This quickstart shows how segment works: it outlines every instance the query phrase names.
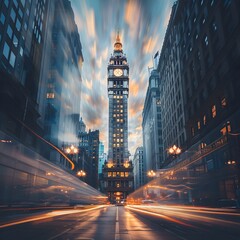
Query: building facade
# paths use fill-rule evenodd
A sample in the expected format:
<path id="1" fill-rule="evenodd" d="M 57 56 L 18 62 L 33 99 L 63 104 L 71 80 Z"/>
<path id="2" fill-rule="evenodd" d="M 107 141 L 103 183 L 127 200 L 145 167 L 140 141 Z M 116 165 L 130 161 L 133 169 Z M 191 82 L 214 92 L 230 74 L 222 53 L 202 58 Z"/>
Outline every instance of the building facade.
<path id="1" fill-rule="evenodd" d="M 144 172 L 143 155 L 144 157 L 143 151 L 143 147 L 138 147 L 135 152 L 133 159 L 133 164 L 134 182 L 134 188 L 135 190 L 144 185 L 144 179 L 145 179 L 144 175 L 146 172 L 145 170 Z"/>
<path id="2" fill-rule="evenodd" d="M 31 147 L 40 152 L 40 144 L 37 138 L 30 132 L 33 131 L 42 136 L 42 130 L 38 123 L 39 115 L 37 94 L 38 94 L 40 82 L 40 72 L 41 66 L 39 63 L 42 57 L 43 46 L 45 43 L 42 37 L 46 31 L 45 27 L 46 25 L 45 17 L 47 14 L 47 3 L 44 1 L 37 1 L 33 0 L 33 2 L 16 0 L 6 0 L 0 2 L 0 81 L 1 87 L 0 94 L 1 98 L 0 105 L 1 123 L 0 129 L 15 137 L 26 145 Z"/>
<path id="3" fill-rule="evenodd" d="M 47 143 L 45 139 L 64 151 L 64 147 L 73 143 L 77 146 L 76 117 L 80 110 L 81 66 L 83 60 L 80 40 L 74 18 L 74 16 L 70 1 L 66 0 L 57 1 L 35 0 L 31 1 L 17 0 L 6 0 L 0 2 L 0 67 L 1 95 L 0 112 L 1 118 L 0 129 L 16 138 L 22 143 L 43 156 L 47 159 L 55 163 L 60 164 L 61 159 L 65 162 L 65 168 L 70 169 L 70 165 L 65 158 L 61 158 L 59 153 Z"/>
<path id="4" fill-rule="evenodd" d="M 158 67 L 163 82 L 162 93 L 163 115 L 163 136 L 166 141 L 164 147 L 174 144 L 179 145 L 183 148 L 184 153 L 172 162 L 165 162 L 165 166 L 175 168 L 176 175 L 183 174 L 189 177 L 186 183 L 191 185 L 192 190 L 188 192 L 188 201 L 193 201 L 197 204 L 215 205 L 222 199 L 239 199 L 240 179 L 239 164 L 240 160 L 239 156 L 240 142 L 239 136 L 240 106 L 239 92 L 240 88 L 239 80 L 240 58 L 240 15 L 237 10 L 240 6 L 238 1 L 183 1 L 179 0 L 174 4 Z M 181 170 L 185 163 L 188 167 L 185 173 Z M 176 113 L 176 118 L 171 117 Z M 171 90 L 171 86 L 176 88 Z M 179 178 L 178 176 L 172 178 Z"/>
<path id="5" fill-rule="evenodd" d="M 161 108 L 160 93 L 159 89 L 160 85 L 160 81 L 159 74 L 156 69 L 153 69 L 150 74 L 148 87 L 144 104 L 144 107 L 142 115 L 143 117 L 142 125 L 143 133 L 143 143 L 144 165 L 144 171 L 145 169 L 144 178 L 144 182 L 147 182 L 147 172 L 151 170 L 155 171 L 161 167 L 163 163 L 163 146 L 162 133 L 161 112 Z"/>
<path id="6" fill-rule="evenodd" d="M 82 48 L 78 31 L 74 18 L 74 14 L 69 0 L 65 0 L 57 1 L 48 1 L 48 14 L 46 18 L 48 31 L 46 33 L 43 37 L 47 40 L 44 46 L 44 54 L 42 60 L 42 66 L 40 79 L 41 83 L 41 92 L 39 92 L 39 109 L 41 116 L 39 123 L 44 129 L 44 137 L 56 146 L 60 148 L 71 144 L 78 145 L 78 141 L 76 127 L 76 120 L 74 116 L 77 116 L 80 112 L 81 82 L 81 70 L 83 59 L 82 52 Z M 45 148 L 47 158 L 58 164 L 60 157 L 58 153 L 49 149 Z M 65 161 L 67 168 L 69 164 Z"/>
<path id="7" fill-rule="evenodd" d="M 178 17 L 176 9 L 177 3 L 175 3 L 172 8 L 171 16 L 169 21 L 162 48 L 159 61 L 158 68 L 161 80 L 160 91 L 160 97 L 162 113 L 162 127 L 163 125 L 162 134 L 163 144 L 164 162 L 172 161 L 172 156 L 169 156 L 168 149 L 174 145 L 175 145 L 181 148 L 183 147 L 186 140 L 185 119 L 184 105 L 183 98 L 183 90 L 182 77 L 180 73 L 182 68 L 180 60 L 180 54 L 179 43 L 180 39 L 177 28 L 174 27 L 176 22 L 178 21 Z"/>
<path id="8" fill-rule="evenodd" d="M 118 33 L 114 47 L 114 51 L 110 58 L 108 66 L 108 87 L 109 109 L 109 132 L 108 162 L 106 162 L 103 169 L 104 187 L 106 193 L 108 193 L 109 200 L 112 202 L 118 202 L 122 199 L 125 199 L 129 192 L 133 191 L 133 172 L 132 163 L 129 159 L 128 142 L 128 105 L 129 83 L 129 68 L 126 56 L 123 52 L 122 45 Z"/>
<path id="9" fill-rule="evenodd" d="M 78 136 L 79 140 L 79 153 L 78 166 L 79 170 L 83 170 L 87 173 L 85 178 L 87 183 L 93 187 L 97 189 L 99 188 L 98 168 L 99 156 L 99 130 L 92 131 L 90 130 L 87 132 L 80 132 Z"/>

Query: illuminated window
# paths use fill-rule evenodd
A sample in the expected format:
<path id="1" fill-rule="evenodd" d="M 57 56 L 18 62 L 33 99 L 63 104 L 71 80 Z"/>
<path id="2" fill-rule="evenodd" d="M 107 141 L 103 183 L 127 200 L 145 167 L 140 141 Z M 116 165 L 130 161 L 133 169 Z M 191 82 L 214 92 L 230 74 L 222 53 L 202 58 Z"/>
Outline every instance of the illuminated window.
<path id="1" fill-rule="evenodd" d="M 216 105 L 213 105 L 212 108 L 212 117 L 215 118 L 216 116 Z"/>
<path id="2" fill-rule="evenodd" d="M 108 177 L 111 177 L 112 176 L 112 172 L 108 172 Z"/>
<path id="3" fill-rule="evenodd" d="M 47 93 L 47 98 L 52 99 L 55 97 L 54 93 Z"/>
<path id="4" fill-rule="evenodd" d="M 116 172 L 113 172 L 113 177 L 116 177 Z"/>
<path id="5" fill-rule="evenodd" d="M 125 177 L 128 177 L 129 176 L 129 172 L 125 172 Z"/>
<path id="6" fill-rule="evenodd" d="M 198 129 L 201 129 L 201 124 L 199 120 L 197 123 Z"/>
<path id="7" fill-rule="evenodd" d="M 206 115 L 204 115 L 203 118 L 203 124 L 206 125 Z"/>
<path id="8" fill-rule="evenodd" d="M 195 134 L 194 127 L 191 127 L 191 130 L 192 138 Z"/>
<path id="9" fill-rule="evenodd" d="M 124 172 L 120 172 L 120 176 L 123 177 L 124 177 Z"/>
<path id="10" fill-rule="evenodd" d="M 227 104 L 226 98 L 222 98 L 221 103 L 222 108 L 224 108 L 228 105 Z"/>
<path id="11" fill-rule="evenodd" d="M 223 134 L 221 135 L 225 135 L 230 132 L 231 132 L 231 126 L 229 122 L 228 122 L 226 126 L 225 126 L 219 131 Z"/>

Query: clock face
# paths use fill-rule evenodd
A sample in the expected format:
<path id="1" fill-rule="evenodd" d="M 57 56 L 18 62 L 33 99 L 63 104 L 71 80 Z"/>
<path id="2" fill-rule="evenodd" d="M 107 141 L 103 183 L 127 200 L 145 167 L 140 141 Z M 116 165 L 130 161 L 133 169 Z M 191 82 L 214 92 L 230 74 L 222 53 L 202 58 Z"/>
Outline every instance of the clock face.
<path id="1" fill-rule="evenodd" d="M 114 71 L 114 75 L 117 76 L 122 76 L 123 74 L 123 70 L 121 69 L 115 69 Z"/>

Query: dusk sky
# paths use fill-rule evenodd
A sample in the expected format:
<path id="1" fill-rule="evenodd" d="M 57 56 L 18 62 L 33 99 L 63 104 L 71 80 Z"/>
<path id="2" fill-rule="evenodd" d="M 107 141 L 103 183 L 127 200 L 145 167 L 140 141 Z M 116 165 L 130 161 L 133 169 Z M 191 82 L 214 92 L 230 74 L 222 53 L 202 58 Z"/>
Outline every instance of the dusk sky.
<path id="1" fill-rule="evenodd" d="M 137 147 L 142 145 L 142 111 L 147 88 L 149 75 L 148 68 L 153 66 L 153 57 L 156 52 L 161 50 L 162 45 L 172 6 L 174 2 L 173 0 L 92 0 L 72 0 L 72 6 L 74 10 L 75 20 L 78 26 L 81 41 L 84 60 L 82 71 L 81 113 L 83 120 L 87 126 L 87 129 L 100 129 L 100 139 L 104 144 L 106 153 L 108 148 L 108 106 L 107 83 L 107 69 L 108 61 L 111 55 L 118 29 L 123 46 L 123 50 L 127 57 L 130 70 L 130 88 L 128 112 L 129 142 L 129 150 L 132 156 Z"/>

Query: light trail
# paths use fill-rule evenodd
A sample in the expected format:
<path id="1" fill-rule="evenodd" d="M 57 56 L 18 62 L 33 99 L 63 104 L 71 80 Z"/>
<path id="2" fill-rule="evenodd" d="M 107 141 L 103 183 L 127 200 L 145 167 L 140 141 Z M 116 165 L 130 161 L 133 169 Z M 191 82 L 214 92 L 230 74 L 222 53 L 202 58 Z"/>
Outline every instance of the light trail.
<path id="1" fill-rule="evenodd" d="M 159 217 L 175 223 L 189 227 L 196 228 L 193 225 L 185 223 L 181 221 L 171 217 L 158 213 L 152 212 L 146 210 L 142 210 L 134 207 L 127 206 L 126 208 L 127 208 L 131 210 L 143 213 L 150 215 Z"/>
<path id="2" fill-rule="evenodd" d="M 75 167 L 75 166 L 72 160 L 66 156 L 62 150 L 61 150 L 53 144 L 49 142 L 42 137 L 36 133 L 30 128 L 28 126 L 18 119 L 17 119 L 19 122 L 33 134 L 44 142 L 49 145 L 62 155 L 71 165 L 71 169 L 72 171 Z"/>
<path id="3" fill-rule="evenodd" d="M 130 208 L 136 210 L 137 209 L 141 211 L 143 211 L 147 213 L 159 214 L 159 213 L 150 211 L 152 209 L 153 211 L 160 210 L 165 213 L 164 214 L 164 215 L 161 214 L 159 215 L 161 216 L 165 216 L 165 220 L 166 219 L 171 221 L 172 217 L 168 217 L 171 218 L 171 219 L 167 219 L 168 216 L 166 216 L 165 215 L 168 215 L 175 217 L 183 218 L 188 220 L 189 221 L 194 221 L 201 222 L 199 221 L 210 223 L 217 224 L 223 224 L 223 225 L 227 224 L 234 225 L 238 227 L 240 226 L 240 223 L 233 221 L 229 220 L 225 220 L 212 216 L 204 216 L 200 214 L 203 214 L 210 215 L 214 214 L 219 215 L 225 215 L 238 217 L 240 214 L 238 213 L 231 213 L 214 211 L 204 210 L 194 209 L 190 209 L 175 207 L 171 207 L 151 206 L 146 206 L 132 205 L 134 206 Z M 145 210 L 140 210 L 140 209 L 144 209 Z"/>
<path id="4" fill-rule="evenodd" d="M 101 205 L 99 206 L 87 209 L 81 210 L 65 210 L 63 211 L 59 210 L 52 212 L 41 214 L 37 216 L 33 217 L 31 217 L 16 221 L 3 224 L 4 225 L 0 225 L 0 228 L 4 228 L 8 227 L 25 223 L 42 220 L 54 217 L 71 214 L 81 213 L 90 211 L 106 207 L 108 205 Z"/>

